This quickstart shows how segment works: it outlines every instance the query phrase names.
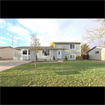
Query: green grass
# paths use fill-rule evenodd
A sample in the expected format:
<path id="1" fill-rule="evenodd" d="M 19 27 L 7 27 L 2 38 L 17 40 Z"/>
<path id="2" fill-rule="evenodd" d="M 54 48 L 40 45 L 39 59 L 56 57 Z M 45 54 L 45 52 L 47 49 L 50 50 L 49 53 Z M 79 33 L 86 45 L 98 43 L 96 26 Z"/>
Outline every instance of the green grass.
<path id="1" fill-rule="evenodd" d="M 69 61 L 65 62 L 59 62 L 41 63 L 37 63 L 37 69 L 34 69 L 34 63 L 25 64 L 9 69 L 5 70 L 1 72 L 0 73 L 0 86 L 31 86 L 29 85 L 38 86 L 105 86 L 105 62 L 101 62 L 83 61 Z"/>

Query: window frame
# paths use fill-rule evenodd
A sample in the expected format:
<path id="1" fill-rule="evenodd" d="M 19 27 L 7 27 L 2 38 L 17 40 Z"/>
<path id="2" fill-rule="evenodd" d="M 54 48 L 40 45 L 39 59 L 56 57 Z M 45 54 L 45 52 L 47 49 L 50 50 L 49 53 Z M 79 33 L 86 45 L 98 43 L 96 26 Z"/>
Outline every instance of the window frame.
<path id="1" fill-rule="evenodd" d="M 70 60 L 76 60 L 76 54 L 70 54 L 69 57 Z M 75 57 L 75 59 L 70 59 L 70 55 L 74 55 Z"/>
<path id="2" fill-rule="evenodd" d="M 47 50 L 49 49 L 42 49 L 42 56 L 50 56 L 50 52 L 52 51 L 49 50 L 49 55 L 45 55 L 43 52 L 43 50 Z"/>
<path id="3" fill-rule="evenodd" d="M 97 51 L 95 51 L 95 55 L 96 53 L 97 55 L 98 53 L 99 55 L 99 51 Z M 98 52 L 97 53 L 96 52 L 97 52 Z"/>
<path id="4" fill-rule="evenodd" d="M 69 44 L 69 48 L 69 49 L 73 50 L 75 50 L 76 48 L 76 44 L 72 44 Z M 72 48 L 70 48 L 71 45 L 72 45 Z M 73 45 L 74 45 L 74 49 L 73 49 Z"/>

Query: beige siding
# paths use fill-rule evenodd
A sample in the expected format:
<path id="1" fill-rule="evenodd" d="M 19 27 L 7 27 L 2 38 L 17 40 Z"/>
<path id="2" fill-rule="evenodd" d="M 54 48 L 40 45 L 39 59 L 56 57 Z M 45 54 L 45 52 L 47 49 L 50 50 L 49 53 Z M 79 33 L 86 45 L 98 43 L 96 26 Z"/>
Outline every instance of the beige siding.
<path id="1" fill-rule="evenodd" d="M 97 60 L 101 60 L 101 50 L 103 49 L 99 48 L 95 48 L 89 52 L 89 59 Z M 94 52 L 99 51 L 99 53 L 97 54 Z"/>
<path id="2" fill-rule="evenodd" d="M 0 57 L 2 57 L 2 59 L 13 59 L 13 49 L 11 48 L 4 48 L 0 49 Z"/>
<path id="3" fill-rule="evenodd" d="M 105 60 L 105 49 L 102 49 L 101 52 L 101 60 Z"/>

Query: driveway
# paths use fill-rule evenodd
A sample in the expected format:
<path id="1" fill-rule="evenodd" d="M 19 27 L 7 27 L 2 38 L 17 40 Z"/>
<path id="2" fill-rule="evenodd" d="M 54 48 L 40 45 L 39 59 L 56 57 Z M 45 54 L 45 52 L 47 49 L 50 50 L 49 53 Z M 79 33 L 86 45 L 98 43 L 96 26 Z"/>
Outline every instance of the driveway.
<path id="1" fill-rule="evenodd" d="M 26 61 L 14 60 L 1 60 L 0 63 L 0 71 L 2 71 L 16 66 L 27 63 L 32 62 L 30 61 Z"/>

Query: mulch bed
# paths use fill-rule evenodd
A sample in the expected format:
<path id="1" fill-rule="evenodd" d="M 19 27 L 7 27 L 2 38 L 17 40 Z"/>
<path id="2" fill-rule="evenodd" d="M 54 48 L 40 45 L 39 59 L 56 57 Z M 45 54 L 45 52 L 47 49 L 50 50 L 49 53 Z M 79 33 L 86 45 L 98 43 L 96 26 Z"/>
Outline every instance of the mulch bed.
<path id="1" fill-rule="evenodd" d="M 89 61 L 100 62 L 105 62 L 105 60 L 83 60 L 85 61 Z"/>
<path id="2" fill-rule="evenodd" d="M 35 62 L 37 63 L 48 62 L 59 62 L 57 61 L 37 61 Z M 34 63 L 35 61 L 31 61 L 30 63 Z"/>

